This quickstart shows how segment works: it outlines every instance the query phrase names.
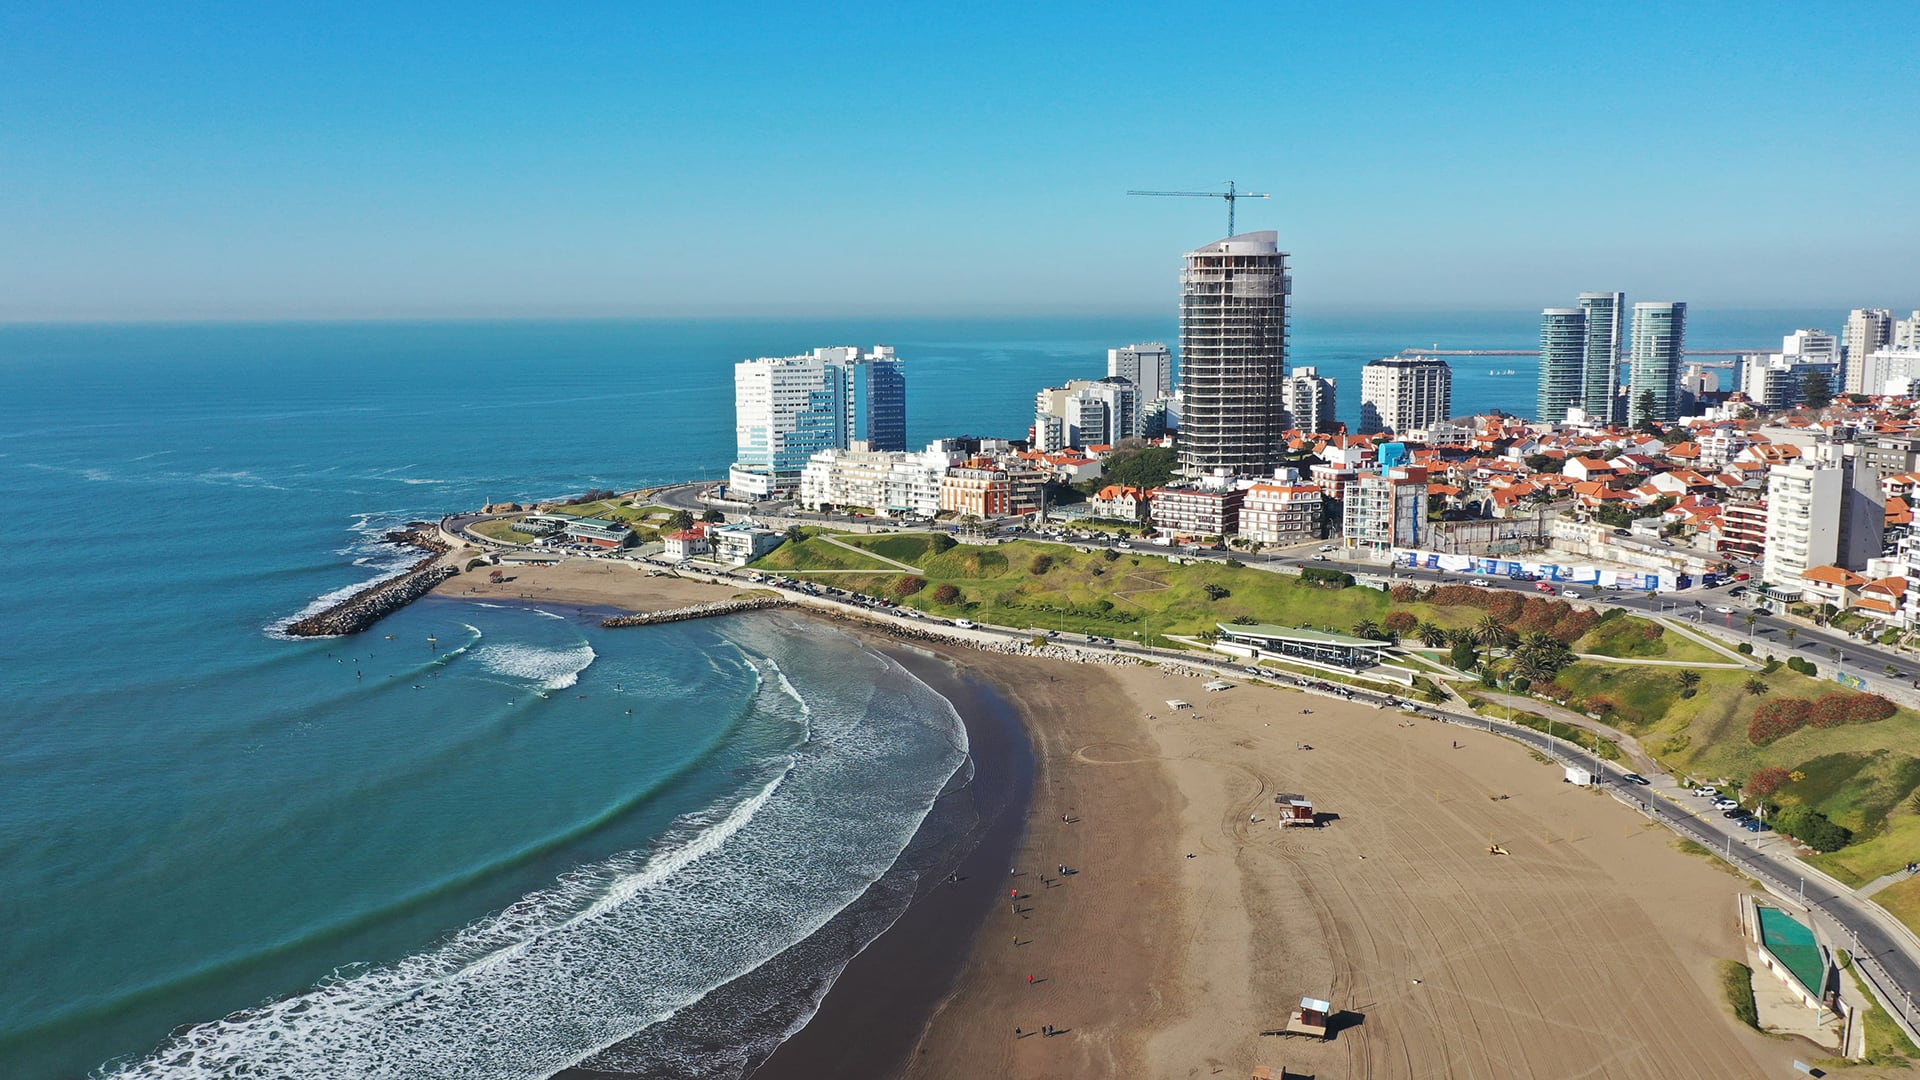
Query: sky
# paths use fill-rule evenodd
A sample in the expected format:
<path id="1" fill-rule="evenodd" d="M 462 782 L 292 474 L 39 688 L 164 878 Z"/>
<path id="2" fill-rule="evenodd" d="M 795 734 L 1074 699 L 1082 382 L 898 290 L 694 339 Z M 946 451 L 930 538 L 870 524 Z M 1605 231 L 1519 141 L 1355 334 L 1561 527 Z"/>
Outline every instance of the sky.
<path id="1" fill-rule="evenodd" d="M 1218 189 L 1228 179 L 1274 198 L 1239 203 L 1239 230 L 1275 228 L 1293 259 L 1297 309 L 1537 309 L 1595 288 L 1724 307 L 1920 307 L 1920 149 L 1910 4 L 1601 4 L 1377 4 L 1106 5 L 878 4 L 136 4 L 11 0 L 0 8 L 0 320 L 1095 313 L 1172 310 L 1182 252 L 1225 235 L 1221 201 L 1127 197 L 1127 189 Z"/>

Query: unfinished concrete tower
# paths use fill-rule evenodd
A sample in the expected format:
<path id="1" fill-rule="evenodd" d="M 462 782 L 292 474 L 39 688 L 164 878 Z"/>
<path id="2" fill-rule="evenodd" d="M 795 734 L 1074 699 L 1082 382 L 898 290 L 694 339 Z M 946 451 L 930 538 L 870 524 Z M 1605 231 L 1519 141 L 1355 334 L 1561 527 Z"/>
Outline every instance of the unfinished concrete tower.
<path id="1" fill-rule="evenodd" d="M 1181 412 L 1179 441 L 1181 472 L 1196 477 L 1222 468 L 1241 475 L 1268 475 L 1279 461 L 1286 424 L 1287 298 L 1291 290 L 1285 255 L 1277 249 L 1277 231 L 1258 231 L 1230 237 L 1186 254 L 1181 307 Z"/>

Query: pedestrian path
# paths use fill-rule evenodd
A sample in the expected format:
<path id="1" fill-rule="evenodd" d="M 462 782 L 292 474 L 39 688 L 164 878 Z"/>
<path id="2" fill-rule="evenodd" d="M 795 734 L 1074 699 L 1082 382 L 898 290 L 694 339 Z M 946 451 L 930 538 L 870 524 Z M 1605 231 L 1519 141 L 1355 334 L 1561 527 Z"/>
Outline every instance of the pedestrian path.
<path id="1" fill-rule="evenodd" d="M 1904 870 L 1882 876 L 1858 888 L 1857 892 L 1860 897 L 1869 897 L 1883 889 L 1913 876 L 1908 872 Z"/>
<path id="2" fill-rule="evenodd" d="M 817 534 L 816 538 L 843 549 L 908 572 L 918 572 L 920 568 L 879 554 L 871 550 L 844 542 L 829 534 Z"/>

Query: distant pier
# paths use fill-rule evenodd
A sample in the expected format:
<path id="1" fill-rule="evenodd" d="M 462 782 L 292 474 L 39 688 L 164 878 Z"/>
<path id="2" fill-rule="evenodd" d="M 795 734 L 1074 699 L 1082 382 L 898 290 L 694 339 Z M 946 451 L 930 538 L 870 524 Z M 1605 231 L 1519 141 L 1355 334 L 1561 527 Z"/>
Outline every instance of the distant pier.
<path id="1" fill-rule="evenodd" d="M 663 611 L 615 616 L 604 619 L 601 625 L 607 628 L 620 628 L 652 625 L 727 615 L 741 612 L 795 606 L 793 600 L 776 596 L 764 596 L 752 598 L 712 602 Z"/>

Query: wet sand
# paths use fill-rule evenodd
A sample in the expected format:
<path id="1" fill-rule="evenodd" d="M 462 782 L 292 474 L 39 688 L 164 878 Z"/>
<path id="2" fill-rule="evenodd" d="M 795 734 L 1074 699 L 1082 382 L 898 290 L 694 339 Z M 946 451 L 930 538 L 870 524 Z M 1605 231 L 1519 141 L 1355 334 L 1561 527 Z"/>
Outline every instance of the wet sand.
<path id="1" fill-rule="evenodd" d="M 902 1075 L 916 1078 L 1248 1075 L 1257 1065 L 1334 1077 L 1790 1076 L 1792 1059 L 1822 1056 L 1807 1043 L 1766 1038 L 1739 1025 L 1719 997 L 1715 961 L 1744 957 L 1733 916 L 1742 881 L 1705 859 L 1677 852 L 1670 834 L 1599 791 L 1572 788 L 1524 747 L 1481 731 L 1255 684 L 1208 694 L 1196 679 L 1161 671 L 1021 658 L 957 647 L 940 649 L 1018 710 L 1032 747 L 1035 780 L 1011 866 L 976 869 L 997 845 L 981 844 L 961 887 L 927 886 L 906 916 L 850 965 L 811 1022 L 764 1065 L 759 1078 Z M 697 585 L 589 563 L 582 574 L 528 571 L 523 597 L 642 610 L 726 597 L 740 587 Z M 1304 995 L 1332 1000 L 1338 1034 L 1327 1043 L 1269 1037 Z M 1317 829 L 1281 829 L 1271 815 L 1279 793 L 1300 793 L 1337 819 Z M 1169 711 L 1167 698 L 1193 701 L 1195 710 Z"/>

